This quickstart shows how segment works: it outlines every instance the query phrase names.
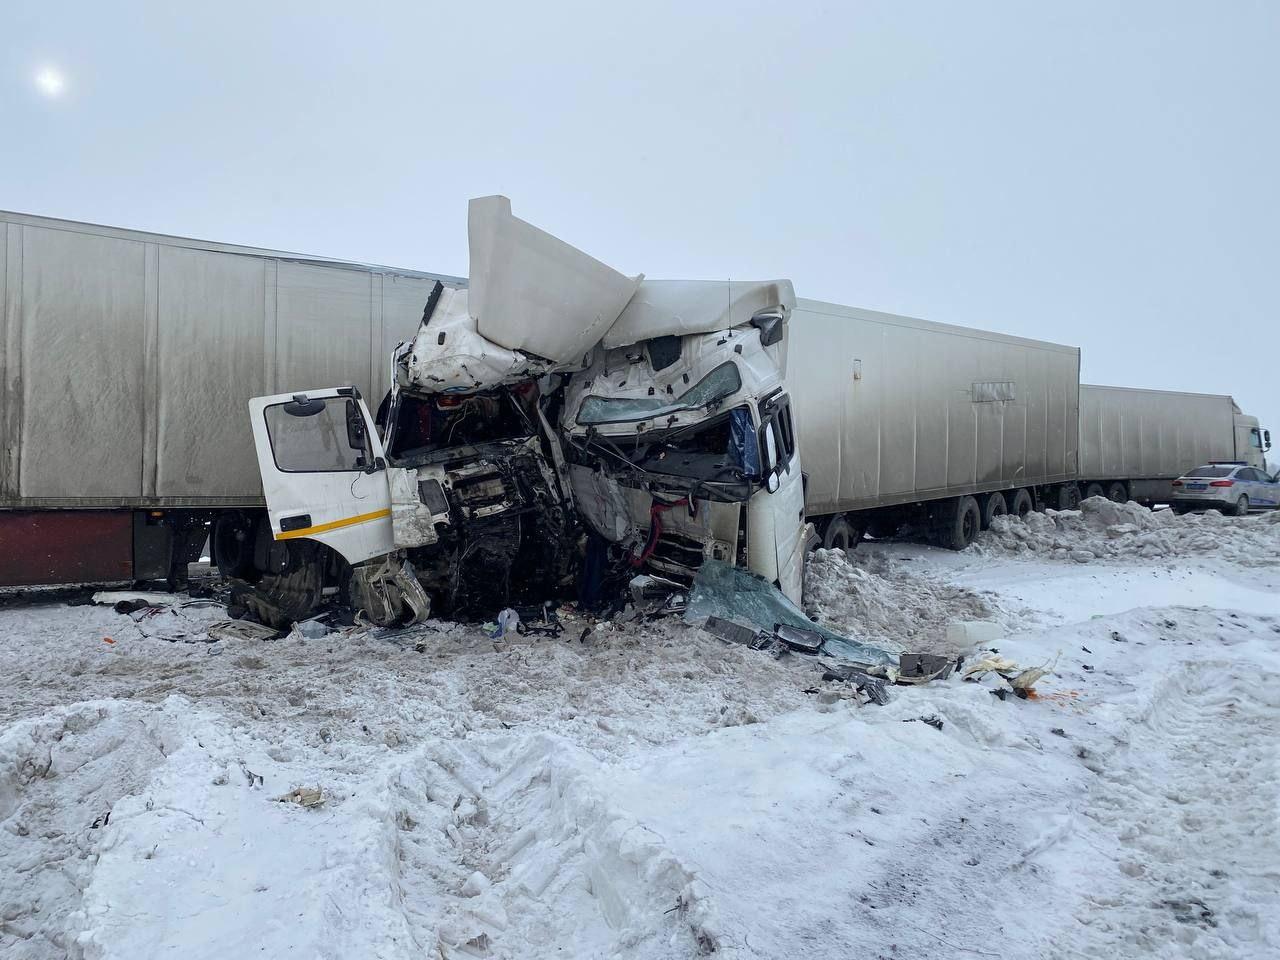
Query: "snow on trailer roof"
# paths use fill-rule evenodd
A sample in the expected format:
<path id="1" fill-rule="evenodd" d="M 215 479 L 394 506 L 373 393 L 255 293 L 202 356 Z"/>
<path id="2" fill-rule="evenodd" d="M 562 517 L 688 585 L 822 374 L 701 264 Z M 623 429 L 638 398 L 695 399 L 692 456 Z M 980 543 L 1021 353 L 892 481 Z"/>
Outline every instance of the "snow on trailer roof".
<path id="1" fill-rule="evenodd" d="M 95 234 L 101 236 L 164 244 L 169 246 L 235 255 L 262 257 L 304 264 L 312 264 L 379 274 L 440 281 L 448 285 L 467 286 L 467 278 L 397 267 L 234 244 L 204 240 L 160 233 L 11 211 L 0 210 L 0 221 L 49 229 Z"/>

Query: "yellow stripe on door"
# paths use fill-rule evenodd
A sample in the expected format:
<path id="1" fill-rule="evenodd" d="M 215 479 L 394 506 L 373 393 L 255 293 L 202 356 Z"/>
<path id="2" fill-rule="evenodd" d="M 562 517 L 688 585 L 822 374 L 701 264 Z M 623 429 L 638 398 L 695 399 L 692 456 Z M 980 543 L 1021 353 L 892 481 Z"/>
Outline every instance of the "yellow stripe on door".
<path id="1" fill-rule="evenodd" d="M 391 516 L 391 510 L 388 508 L 372 512 L 295 530 L 274 533 L 274 539 L 281 540 L 309 536 Z"/>

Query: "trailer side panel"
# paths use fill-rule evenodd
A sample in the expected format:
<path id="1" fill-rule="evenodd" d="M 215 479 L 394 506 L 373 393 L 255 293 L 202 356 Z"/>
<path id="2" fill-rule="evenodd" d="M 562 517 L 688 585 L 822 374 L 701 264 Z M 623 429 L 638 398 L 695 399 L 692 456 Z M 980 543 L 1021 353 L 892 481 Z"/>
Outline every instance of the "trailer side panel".
<path id="1" fill-rule="evenodd" d="M 0 509 L 258 506 L 263 498 L 246 412 L 249 398 L 273 392 L 355 384 L 375 407 L 390 385 L 389 354 L 395 343 L 412 338 L 435 280 L 458 284 L 464 281 L 427 274 L 0 212 L 0 473 Z"/>
<path id="2" fill-rule="evenodd" d="M 1080 472 L 1082 480 L 1170 480 L 1201 463 L 1216 459 L 1227 460 L 1236 458 L 1234 404 L 1229 396 L 1196 394 L 1091 385 L 1081 385 L 1081 445 Z"/>
<path id="3" fill-rule="evenodd" d="M 813 516 L 996 490 L 1075 480 L 1077 464 L 1079 350 L 1075 348 L 802 299 L 789 324 L 788 364 L 804 469 L 808 477 L 806 509 Z"/>

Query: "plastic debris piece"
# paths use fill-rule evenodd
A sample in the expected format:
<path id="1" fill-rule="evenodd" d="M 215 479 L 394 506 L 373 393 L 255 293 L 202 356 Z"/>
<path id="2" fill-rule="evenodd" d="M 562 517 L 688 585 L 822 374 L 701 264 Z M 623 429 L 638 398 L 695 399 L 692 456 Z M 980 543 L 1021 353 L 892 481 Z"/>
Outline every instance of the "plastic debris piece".
<path id="1" fill-rule="evenodd" d="M 944 725 L 944 721 L 936 715 L 927 715 L 918 717 L 904 718 L 902 722 L 911 722 L 920 721 L 938 730 L 942 730 Z"/>
<path id="2" fill-rule="evenodd" d="M 1011 676 L 1017 673 L 1020 669 L 1016 662 L 995 654 L 991 654 L 980 658 L 964 668 L 963 679 L 971 679 L 976 680 L 990 672 L 995 672 L 1004 676 Z"/>
<path id="3" fill-rule="evenodd" d="M 823 674 L 823 680 L 845 682 L 853 684 L 857 690 L 865 694 L 872 702 L 882 706 L 889 702 L 888 682 L 886 678 L 876 677 L 858 668 L 847 665 L 836 665 L 827 668 Z"/>
<path id="4" fill-rule="evenodd" d="M 517 632 L 521 621 L 518 614 L 513 608 L 505 608 L 499 614 L 494 622 L 485 624 L 483 628 L 486 634 L 490 639 L 497 640 L 503 639 L 510 632 Z"/>
<path id="5" fill-rule="evenodd" d="M 247 620 L 227 620 L 217 622 L 209 626 L 206 631 L 207 635 L 211 640 L 222 641 L 247 641 L 272 639 L 278 636 L 280 631 L 266 625 Z"/>
<path id="6" fill-rule="evenodd" d="M 807 654 L 817 654 L 822 648 L 824 641 L 823 636 L 817 630 L 780 623 L 775 625 L 774 631 L 777 638 L 790 649 Z"/>
<path id="7" fill-rule="evenodd" d="M 305 808 L 315 808 L 326 802 L 320 787 L 298 787 L 276 798 L 277 802 L 295 803 Z"/>
<path id="8" fill-rule="evenodd" d="M 1017 694 L 1024 695 L 1022 691 L 1030 691 L 1041 678 L 1053 672 L 1059 658 L 1056 656 L 1051 662 L 1047 662 L 1037 667 L 1027 668 L 1008 680 L 1010 685 Z"/>
<path id="9" fill-rule="evenodd" d="M 992 621 L 975 621 L 954 621 L 948 624 L 946 632 L 946 640 L 949 646 L 956 649 L 975 648 L 981 645 L 988 645 L 1002 639 L 1006 633 L 999 624 Z"/>
<path id="10" fill-rule="evenodd" d="M 899 659 L 899 672 L 897 680 L 898 684 L 921 684 L 935 680 L 943 680 L 949 677 L 954 670 L 956 662 L 949 658 L 930 654 L 913 654 L 903 653 Z"/>

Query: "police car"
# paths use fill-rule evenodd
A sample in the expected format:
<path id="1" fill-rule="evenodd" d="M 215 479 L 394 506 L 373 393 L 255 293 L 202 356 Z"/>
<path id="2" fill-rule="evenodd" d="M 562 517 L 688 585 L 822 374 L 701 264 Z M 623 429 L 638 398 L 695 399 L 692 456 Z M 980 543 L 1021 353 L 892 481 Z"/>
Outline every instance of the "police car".
<path id="1" fill-rule="evenodd" d="M 1251 509 L 1273 509 L 1280 506 L 1280 479 L 1241 461 L 1213 461 L 1198 467 L 1172 482 L 1171 509 L 1179 514 L 1197 510 L 1214 509 L 1240 516 L 1247 514 Z"/>

